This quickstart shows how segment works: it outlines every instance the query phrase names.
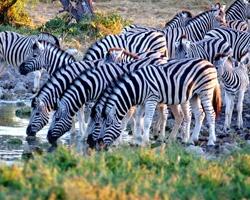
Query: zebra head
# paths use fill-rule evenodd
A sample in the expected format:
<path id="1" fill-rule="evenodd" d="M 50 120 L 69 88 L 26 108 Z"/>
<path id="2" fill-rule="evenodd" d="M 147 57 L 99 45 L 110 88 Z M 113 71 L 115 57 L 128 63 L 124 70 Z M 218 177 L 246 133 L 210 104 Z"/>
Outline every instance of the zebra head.
<path id="1" fill-rule="evenodd" d="M 33 46 L 33 51 L 32 55 L 29 56 L 19 67 L 19 71 L 22 75 L 26 75 L 30 72 L 34 71 L 39 70 L 43 67 L 44 64 L 43 64 L 45 60 L 44 59 L 44 52 L 45 48 L 44 46 L 44 42 L 41 43 L 41 42 L 36 41 Z"/>
<path id="2" fill-rule="evenodd" d="M 49 142 L 49 143 L 54 144 L 56 143 L 57 139 L 70 130 L 72 126 L 72 120 L 73 118 L 69 115 L 69 111 L 67 106 L 68 105 L 58 100 L 57 103 L 57 105 L 55 109 L 56 111 L 53 116 L 53 117 L 48 133 L 47 138 Z"/>
<path id="3" fill-rule="evenodd" d="M 217 3 L 214 5 L 212 5 L 211 10 L 213 14 L 213 18 L 214 17 L 212 21 L 211 20 L 211 24 L 212 28 L 217 28 L 221 26 L 222 25 L 226 26 L 226 20 L 225 7 L 227 6 L 223 5 L 219 4 L 221 3 Z"/>
<path id="4" fill-rule="evenodd" d="M 43 102 L 40 101 L 38 97 L 35 97 L 32 101 L 31 105 L 32 109 L 32 111 L 30 119 L 28 126 L 26 130 L 26 134 L 29 136 L 35 136 L 38 131 L 42 129 L 48 122 L 49 118 L 49 113 L 45 106 Z"/>
<path id="5" fill-rule="evenodd" d="M 100 136 L 100 133 L 102 128 L 103 120 L 101 116 L 102 109 L 102 105 L 98 105 L 96 104 L 92 109 L 91 111 L 90 118 L 87 128 L 86 133 L 88 136 L 87 142 L 90 148 L 94 148 L 96 146 L 96 142 Z"/>
<path id="6" fill-rule="evenodd" d="M 121 134 L 122 121 L 117 117 L 116 109 L 113 105 L 113 107 L 106 107 L 105 111 L 103 112 L 103 116 L 104 122 L 101 131 L 100 138 L 102 138 L 104 143 L 104 144 L 108 146 L 112 144 L 114 140 L 116 140 Z"/>
<path id="7" fill-rule="evenodd" d="M 231 56 L 227 54 L 223 54 L 220 53 L 216 54 L 214 60 L 214 64 L 217 70 L 219 75 L 222 76 L 224 74 L 225 70 L 225 68 L 229 68 L 228 67 L 232 68 L 233 66 L 233 61 Z"/>

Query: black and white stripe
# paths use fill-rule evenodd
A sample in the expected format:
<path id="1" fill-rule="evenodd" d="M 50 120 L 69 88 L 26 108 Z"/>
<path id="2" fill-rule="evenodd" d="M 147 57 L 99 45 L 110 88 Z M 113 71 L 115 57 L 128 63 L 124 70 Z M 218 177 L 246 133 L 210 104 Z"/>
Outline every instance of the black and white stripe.
<path id="1" fill-rule="evenodd" d="M 234 100 L 236 95 L 238 94 L 237 111 L 238 111 L 237 124 L 238 129 L 243 128 L 243 120 L 242 116 L 243 106 L 244 95 L 247 90 L 249 85 L 249 81 L 247 64 L 249 64 L 250 56 L 250 52 L 245 53 L 247 54 L 241 56 L 239 67 L 233 67 L 234 63 L 230 58 L 228 55 L 218 54 L 215 58 L 215 65 L 217 68 L 223 90 L 224 88 L 225 99 L 224 97 L 226 107 L 225 112 L 225 121 L 224 128 L 226 132 L 229 127 L 230 129 L 232 114 L 234 106 Z"/>
<path id="2" fill-rule="evenodd" d="M 133 24 L 125 27 L 121 32 L 121 34 L 125 34 L 129 32 L 137 32 L 152 31 L 162 31 L 164 32 L 170 29 L 178 27 L 182 27 L 186 26 L 187 22 L 191 19 L 192 19 L 193 16 L 191 12 L 183 10 L 183 11 L 177 13 L 171 20 L 166 23 L 164 28 L 162 29 L 155 28 L 146 26 Z"/>
<path id="3" fill-rule="evenodd" d="M 135 54 L 148 51 L 158 51 L 162 52 L 163 55 L 167 55 L 166 42 L 166 41 L 165 37 L 163 33 L 158 31 L 145 31 L 147 32 L 137 33 L 131 33 L 124 35 L 109 35 L 102 39 L 95 42 L 87 51 L 84 57 L 84 60 L 91 60 L 104 59 L 107 54 L 108 50 L 112 48 L 121 48 Z"/>
<path id="4" fill-rule="evenodd" d="M 86 71 L 73 81 L 70 86 L 64 93 L 62 97 L 57 110 L 53 118 L 48 134 L 48 138 L 49 142 L 53 144 L 57 139 L 59 137 L 71 129 L 72 121 L 73 118 L 76 113 L 85 103 L 91 101 L 95 101 L 102 93 L 107 86 L 114 82 L 117 78 L 125 73 L 133 71 L 145 66 L 152 64 L 159 64 L 167 61 L 161 58 L 160 54 L 156 53 L 155 57 L 147 57 L 143 59 L 136 60 L 132 62 L 128 63 L 121 64 L 113 63 L 107 63 L 94 69 L 90 69 Z"/>
<path id="5" fill-rule="evenodd" d="M 175 28 L 168 31 L 166 35 L 168 51 L 169 51 L 169 57 L 174 59 L 175 55 L 175 48 L 174 46 L 176 41 L 184 35 L 186 35 L 187 39 L 194 42 L 203 39 L 203 38 L 208 31 L 214 28 L 218 27 L 223 24 L 225 24 L 225 16 L 224 11 L 220 4 L 216 4 L 216 9 L 214 8 L 210 10 L 204 12 L 196 16 L 188 22 L 186 26 L 184 27 Z"/>
<path id="6" fill-rule="evenodd" d="M 49 75 L 53 75 L 53 74 L 56 70 L 62 66 L 69 64 L 76 61 L 74 57 L 70 54 L 54 45 L 51 44 L 43 41 L 44 42 L 40 42 L 33 48 L 34 52 L 32 57 L 26 60 L 20 65 L 19 70 L 21 74 L 25 75 L 29 73 L 34 71 L 43 69 L 47 71 Z"/>
<path id="7" fill-rule="evenodd" d="M 149 129 L 156 105 L 160 102 L 169 105 L 174 105 L 181 104 L 185 115 L 186 115 L 186 140 L 188 139 L 189 135 L 188 135 L 191 117 L 188 111 L 189 107 L 189 100 L 197 95 L 200 99 L 206 114 L 209 126 L 209 145 L 213 145 L 216 139 L 215 134 L 215 111 L 213 107 L 214 105 L 218 112 L 220 108 L 220 91 L 215 67 L 208 61 L 200 59 L 184 59 L 179 61 L 175 60 L 170 61 L 166 64 L 161 66 L 148 66 L 140 69 L 122 78 L 109 88 L 106 91 L 99 99 L 93 110 L 93 115 L 97 115 L 97 124 L 101 122 L 102 127 L 99 138 L 103 138 L 105 144 L 108 145 L 112 143 L 120 134 L 121 122 L 130 107 L 139 104 L 144 104 L 146 109 L 144 118 L 145 122 L 145 130 L 144 134 L 148 135 Z M 102 116 L 104 121 L 98 120 L 98 116 Z M 213 105 L 211 100 L 215 100 Z"/>
<path id="8" fill-rule="evenodd" d="M 200 58 L 205 59 L 213 63 L 214 59 L 215 56 L 219 53 L 227 55 L 233 54 L 232 50 L 231 45 L 225 40 L 221 38 L 212 38 L 201 40 L 197 42 L 193 42 L 188 40 L 185 36 L 184 36 L 179 39 L 179 40 L 175 42 L 175 54 L 177 59 L 188 58 Z"/>
<path id="9" fill-rule="evenodd" d="M 36 95 L 32 100 L 31 107 L 32 107 L 32 111 L 28 126 L 26 131 L 27 135 L 34 135 L 45 126 L 48 122 L 50 112 L 55 109 L 55 107 L 57 100 L 70 85 L 71 82 L 81 74 L 84 70 L 95 67 L 104 63 L 104 60 L 98 60 L 96 61 L 89 61 L 75 62 L 65 66 L 63 66 L 56 71 L 53 75 L 47 82 L 39 91 Z"/>
<path id="10" fill-rule="evenodd" d="M 233 58 L 239 61 L 244 52 L 248 51 L 248 49 L 250 45 L 250 33 L 245 32 L 237 31 L 233 29 L 227 28 L 217 28 L 215 29 L 210 31 L 205 35 L 205 39 L 210 38 L 221 38 L 227 41 L 231 46 L 233 50 Z"/>
<path id="11" fill-rule="evenodd" d="M 226 11 L 226 19 L 227 21 L 234 20 L 241 20 L 246 21 L 249 17 L 250 19 L 250 4 L 249 0 L 235 0 Z"/>

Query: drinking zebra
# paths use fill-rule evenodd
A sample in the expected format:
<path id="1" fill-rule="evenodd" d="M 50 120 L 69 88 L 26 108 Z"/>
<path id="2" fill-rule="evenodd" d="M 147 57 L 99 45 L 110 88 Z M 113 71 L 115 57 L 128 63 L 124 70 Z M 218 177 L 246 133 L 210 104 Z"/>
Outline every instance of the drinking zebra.
<path id="1" fill-rule="evenodd" d="M 199 98 L 205 111 L 209 126 L 209 138 L 208 145 L 213 145 L 216 140 L 215 131 L 215 111 L 218 115 L 221 105 L 220 89 L 217 78 L 217 73 L 215 67 L 208 61 L 200 59 L 184 59 L 182 60 L 172 60 L 161 67 L 149 66 L 144 67 L 130 74 L 123 77 L 106 90 L 99 99 L 92 114 L 93 119 L 101 129 L 99 136 L 99 138 L 103 138 L 105 145 L 109 145 L 120 135 L 121 127 L 121 123 L 123 118 L 131 106 L 141 104 L 145 104 L 145 116 L 144 120 L 145 130 L 144 134 L 148 137 L 149 129 L 151 123 L 155 108 L 158 102 L 166 103 L 168 105 L 174 105 L 181 104 L 184 113 L 185 131 L 184 141 L 187 142 L 189 138 L 189 133 L 191 117 L 189 110 L 189 100 L 194 97 L 193 106 L 193 110 L 199 114 L 200 110 L 195 108 L 195 107 L 199 108 Z M 96 140 L 96 134 L 92 134 L 93 140 Z M 193 138 L 198 133 L 194 133 L 191 138 L 192 141 Z M 89 136 L 88 141 L 92 141 Z"/>

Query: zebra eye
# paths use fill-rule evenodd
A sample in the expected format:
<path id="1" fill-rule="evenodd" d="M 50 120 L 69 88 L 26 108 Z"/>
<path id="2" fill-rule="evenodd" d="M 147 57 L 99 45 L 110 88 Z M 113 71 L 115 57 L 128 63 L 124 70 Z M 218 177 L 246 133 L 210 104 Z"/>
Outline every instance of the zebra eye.
<path id="1" fill-rule="evenodd" d="M 39 114 L 41 113 L 37 112 L 36 111 L 35 116 L 39 116 Z"/>

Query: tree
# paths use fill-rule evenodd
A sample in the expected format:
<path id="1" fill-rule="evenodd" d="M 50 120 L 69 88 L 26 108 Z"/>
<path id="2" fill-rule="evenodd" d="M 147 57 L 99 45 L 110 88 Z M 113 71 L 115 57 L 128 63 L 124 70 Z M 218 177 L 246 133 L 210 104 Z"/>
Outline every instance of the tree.
<path id="1" fill-rule="evenodd" d="M 62 12 L 67 11 L 70 15 L 73 18 L 78 22 L 82 20 L 82 19 L 87 16 L 91 16 L 95 13 L 93 11 L 92 0 L 60 0 L 60 1 L 63 6 L 63 10 L 62 10 L 58 12 Z"/>
<path id="2" fill-rule="evenodd" d="M 31 19 L 29 18 L 28 14 L 25 10 L 25 8 L 26 0 L 0 0 L 0 24 L 4 23 L 6 24 L 10 24 L 20 26 L 25 25 L 27 26 L 32 25 Z"/>

